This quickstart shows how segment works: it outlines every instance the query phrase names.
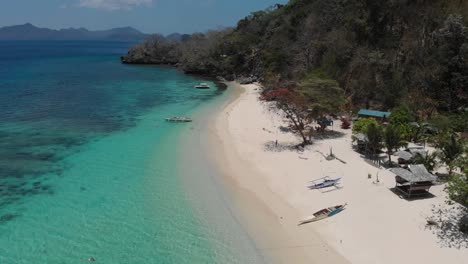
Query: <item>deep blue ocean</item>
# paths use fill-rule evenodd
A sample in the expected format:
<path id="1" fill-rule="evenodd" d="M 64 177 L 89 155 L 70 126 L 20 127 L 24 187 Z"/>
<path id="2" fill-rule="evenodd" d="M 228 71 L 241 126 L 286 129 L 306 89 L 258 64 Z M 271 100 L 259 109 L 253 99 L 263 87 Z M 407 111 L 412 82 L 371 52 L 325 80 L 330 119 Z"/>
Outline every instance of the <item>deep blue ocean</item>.
<path id="1" fill-rule="evenodd" d="M 121 64 L 119 58 L 133 44 L 118 42 L 0 42 L 0 264 L 33 263 L 87 263 L 90 257 L 101 263 L 257 263 L 259 258 L 235 225 L 230 225 L 228 213 L 224 208 L 217 211 L 220 215 L 226 214 L 226 223 L 232 230 L 232 236 L 218 237 L 202 215 L 197 215 L 183 185 L 184 175 L 178 175 L 178 136 L 190 129 L 185 125 L 176 125 L 165 122 L 164 117 L 176 115 L 190 115 L 198 109 L 222 98 L 224 91 L 211 82 L 183 74 L 175 69 L 162 67 L 126 65 Z M 200 81 L 209 82 L 211 90 L 197 90 L 192 87 Z"/>

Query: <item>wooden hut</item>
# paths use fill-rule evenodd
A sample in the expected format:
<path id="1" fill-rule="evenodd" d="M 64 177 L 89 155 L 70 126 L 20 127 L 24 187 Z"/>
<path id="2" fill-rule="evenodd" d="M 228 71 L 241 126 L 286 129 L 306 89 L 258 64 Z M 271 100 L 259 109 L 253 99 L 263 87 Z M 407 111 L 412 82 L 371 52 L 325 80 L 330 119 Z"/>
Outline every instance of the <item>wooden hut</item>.
<path id="1" fill-rule="evenodd" d="M 429 194 L 429 190 L 433 183 L 437 178 L 433 175 L 428 172 L 424 165 L 409 165 L 409 170 L 401 168 L 393 168 L 389 170 L 395 174 L 396 174 L 395 181 L 396 179 L 396 184 L 395 188 L 404 195 L 408 198 Z"/>
<path id="2" fill-rule="evenodd" d="M 413 154 L 407 151 L 400 150 L 402 151 L 395 152 L 394 155 L 398 156 L 398 164 L 403 165 L 410 164 L 413 158 Z"/>

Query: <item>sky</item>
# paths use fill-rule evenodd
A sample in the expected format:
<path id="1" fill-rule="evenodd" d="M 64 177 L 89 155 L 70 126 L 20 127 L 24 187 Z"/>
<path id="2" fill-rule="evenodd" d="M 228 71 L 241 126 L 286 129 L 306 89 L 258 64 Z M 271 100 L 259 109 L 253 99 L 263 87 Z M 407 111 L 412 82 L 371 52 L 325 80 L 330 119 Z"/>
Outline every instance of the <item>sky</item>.
<path id="1" fill-rule="evenodd" d="M 201 32 L 206 30 L 235 25 L 237 21 L 254 11 L 264 9 L 277 3 L 285 4 L 288 0 L 0 0 L 0 27 L 20 24 L 31 23 L 36 26 L 56 29 L 73 27 L 77 28 L 82 27 L 92 30 L 108 29 L 118 27 L 131 26 L 145 33 L 155 33 L 168 34 L 176 32 L 183 33 Z"/>

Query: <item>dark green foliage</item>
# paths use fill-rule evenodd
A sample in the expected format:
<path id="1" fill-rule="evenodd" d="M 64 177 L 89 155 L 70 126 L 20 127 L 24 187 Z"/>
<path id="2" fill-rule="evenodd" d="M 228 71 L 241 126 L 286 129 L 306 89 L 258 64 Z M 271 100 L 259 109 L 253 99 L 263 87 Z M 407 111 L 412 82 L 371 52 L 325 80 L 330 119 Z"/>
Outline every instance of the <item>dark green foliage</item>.
<path id="1" fill-rule="evenodd" d="M 384 143 L 385 147 L 386 147 L 389 160 L 389 164 L 391 164 L 391 154 L 396 150 L 401 147 L 406 145 L 406 143 L 402 138 L 400 131 L 396 125 L 391 124 L 385 128 L 383 135 Z"/>
<path id="2" fill-rule="evenodd" d="M 371 118 L 361 118 L 353 123 L 353 129 L 352 129 L 354 134 L 361 133 L 366 134 L 369 126 L 371 124 L 378 126 L 379 125 L 377 121 L 375 119 Z"/>
<path id="3" fill-rule="evenodd" d="M 413 121 L 410 111 L 406 106 L 400 106 L 392 110 L 392 113 L 390 119 L 390 124 L 393 124 L 398 126 L 408 124 Z"/>
<path id="4" fill-rule="evenodd" d="M 413 118 L 420 119 L 430 118 L 436 110 L 454 112 L 468 104 L 468 64 L 467 1 L 449 0 L 420 1 L 404 0 L 393 1 L 383 0 L 369 1 L 317 0 L 294 0 L 285 5 L 276 5 L 264 11 L 255 12 L 238 22 L 236 28 L 208 34 L 194 33 L 188 40 L 170 45 L 175 51 L 171 52 L 155 47 L 154 51 L 142 52 L 148 56 L 161 57 L 160 52 L 174 55 L 179 66 L 187 71 L 222 76 L 232 79 L 241 76 L 257 76 L 267 88 L 276 88 L 292 82 L 298 84 L 313 70 L 319 69 L 327 75 L 327 79 L 336 80 L 348 99 L 351 108 L 360 107 L 390 109 L 405 101 Z M 136 61 L 158 61 L 150 59 L 140 59 L 132 54 L 142 54 L 133 50 L 124 60 L 131 62 L 134 56 Z M 152 49 L 153 45 L 145 45 L 143 49 Z"/>
<path id="5" fill-rule="evenodd" d="M 431 153 L 427 152 L 426 155 L 422 155 L 421 153 L 416 153 L 413 159 L 413 163 L 416 164 L 420 164 L 424 165 L 429 172 L 433 172 L 439 165 L 438 158 L 438 153 L 435 152 Z"/>
<path id="6" fill-rule="evenodd" d="M 468 207 L 468 157 L 464 157 L 460 158 L 457 162 L 456 166 L 460 168 L 461 173 L 459 175 L 455 175 L 449 182 L 447 189 L 448 194 L 451 199 L 460 203 Z"/>
<path id="7" fill-rule="evenodd" d="M 344 93 L 343 89 L 340 87 L 336 81 L 329 79 L 322 73 L 318 72 L 313 72 L 307 76 L 299 85 L 298 91 L 305 97 L 308 103 L 309 111 L 313 118 L 317 118 L 325 114 L 333 113 L 338 112 L 345 102 Z"/>
<path id="8" fill-rule="evenodd" d="M 368 139 L 367 145 L 367 151 L 373 156 L 379 152 L 382 147 L 383 135 L 382 127 L 381 126 L 377 124 L 371 123 L 367 128 L 366 133 L 365 133 Z"/>
<path id="9" fill-rule="evenodd" d="M 412 127 L 409 123 L 413 121 L 413 118 L 408 108 L 404 106 L 400 106 L 392 110 L 392 113 L 390 119 L 390 125 L 392 125 L 398 132 L 401 136 L 402 139 L 410 140 L 414 140 L 413 136 L 418 128 L 416 127 Z"/>
<path id="10" fill-rule="evenodd" d="M 440 136 L 438 141 L 436 143 L 441 152 L 440 155 L 441 160 L 448 166 L 449 170 L 449 175 L 451 175 L 453 170 L 457 165 L 457 159 L 461 157 L 464 153 L 464 142 L 458 139 L 455 134 L 446 134 Z"/>

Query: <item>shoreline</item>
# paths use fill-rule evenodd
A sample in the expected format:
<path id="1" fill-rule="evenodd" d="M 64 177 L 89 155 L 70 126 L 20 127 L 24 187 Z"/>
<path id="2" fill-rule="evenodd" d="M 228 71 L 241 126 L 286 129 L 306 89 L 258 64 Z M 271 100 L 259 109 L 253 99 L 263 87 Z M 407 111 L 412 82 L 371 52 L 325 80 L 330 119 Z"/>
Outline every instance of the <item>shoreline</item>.
<path id="1" fill-rule="evenodd" d="M 266 109 L 266 105 L 258 100 L 259 85 L 241 85 L 231 82 L 228 86 L 240 94 L 228 100 L 216 114 L 205 135 L 208 145 L 209 158 L 213 160 L 221 176 L 219 180 L 232 198 L 232 205 L 240 222 L 255 243 L 258 251 L 273 263 L 332 263 L 381 264 L 402 263 L 439 263 L 443 261 L 453 264 L 463 263 L 468 257 L 467 247 L 458 248 L 443 230 L 426 227 L 428 217 L 439 217 L 443 221 L 458 210 L 456 205 L 447 205 L 443 185 L 431 187 L 432 198 L 409 201 L 400 198 L 390 190 L 394 187 L 394 175 L 389 171 L 371 166 L 351 148 L 351 130 L 341 130 L 338 123 L 333 129 L 335 136 L 330 138 L 315 139 L 313 144 L 300 153 L 286 148 L 297 142 L 298 138 L 288 133 L 275 132 L 283 123 L 282 118 Z M 322 208 L 349 202 L 345 211 L 333 217 L 311 224 L 298 227 L 296 222 Z M 340 176 L 344 185 L 342 189 L 324 193 L 306 189 L 307 182 L 325 176 Z M 328 153 L 330 146 L 337 156 L 347 163 L 325 160 L 323 154 Z M 275 151 L 267 150 L 276 139 L 285 149 Z M 372 179 L 366 179 L 370 172 Z"/>
<path id="2" fill-rule="evenodd" d="M 215 162 L 221 176 L 220 182 L 232 198 L 232 205 L 238 219 L 256 245 L 256 249 L 271 263 L 349 263 L 336 252 L 312 229 L 306 233 L 297 226 L 298 212 L 262 183 L 262 177 L 249 177 L 255 175 L 261 175 L 254 164 L 248 163 L 232 146 L 233 142 L 230 134 L 228 121 L 225 117 L 229 115 L 247 95 L 247 89 L 233 82 L 228 82 L 229 89 L 234 89 L 234 94 L 222 108 L 211 125 L 208 142 L 209 152 L 209 158 Z"/>

